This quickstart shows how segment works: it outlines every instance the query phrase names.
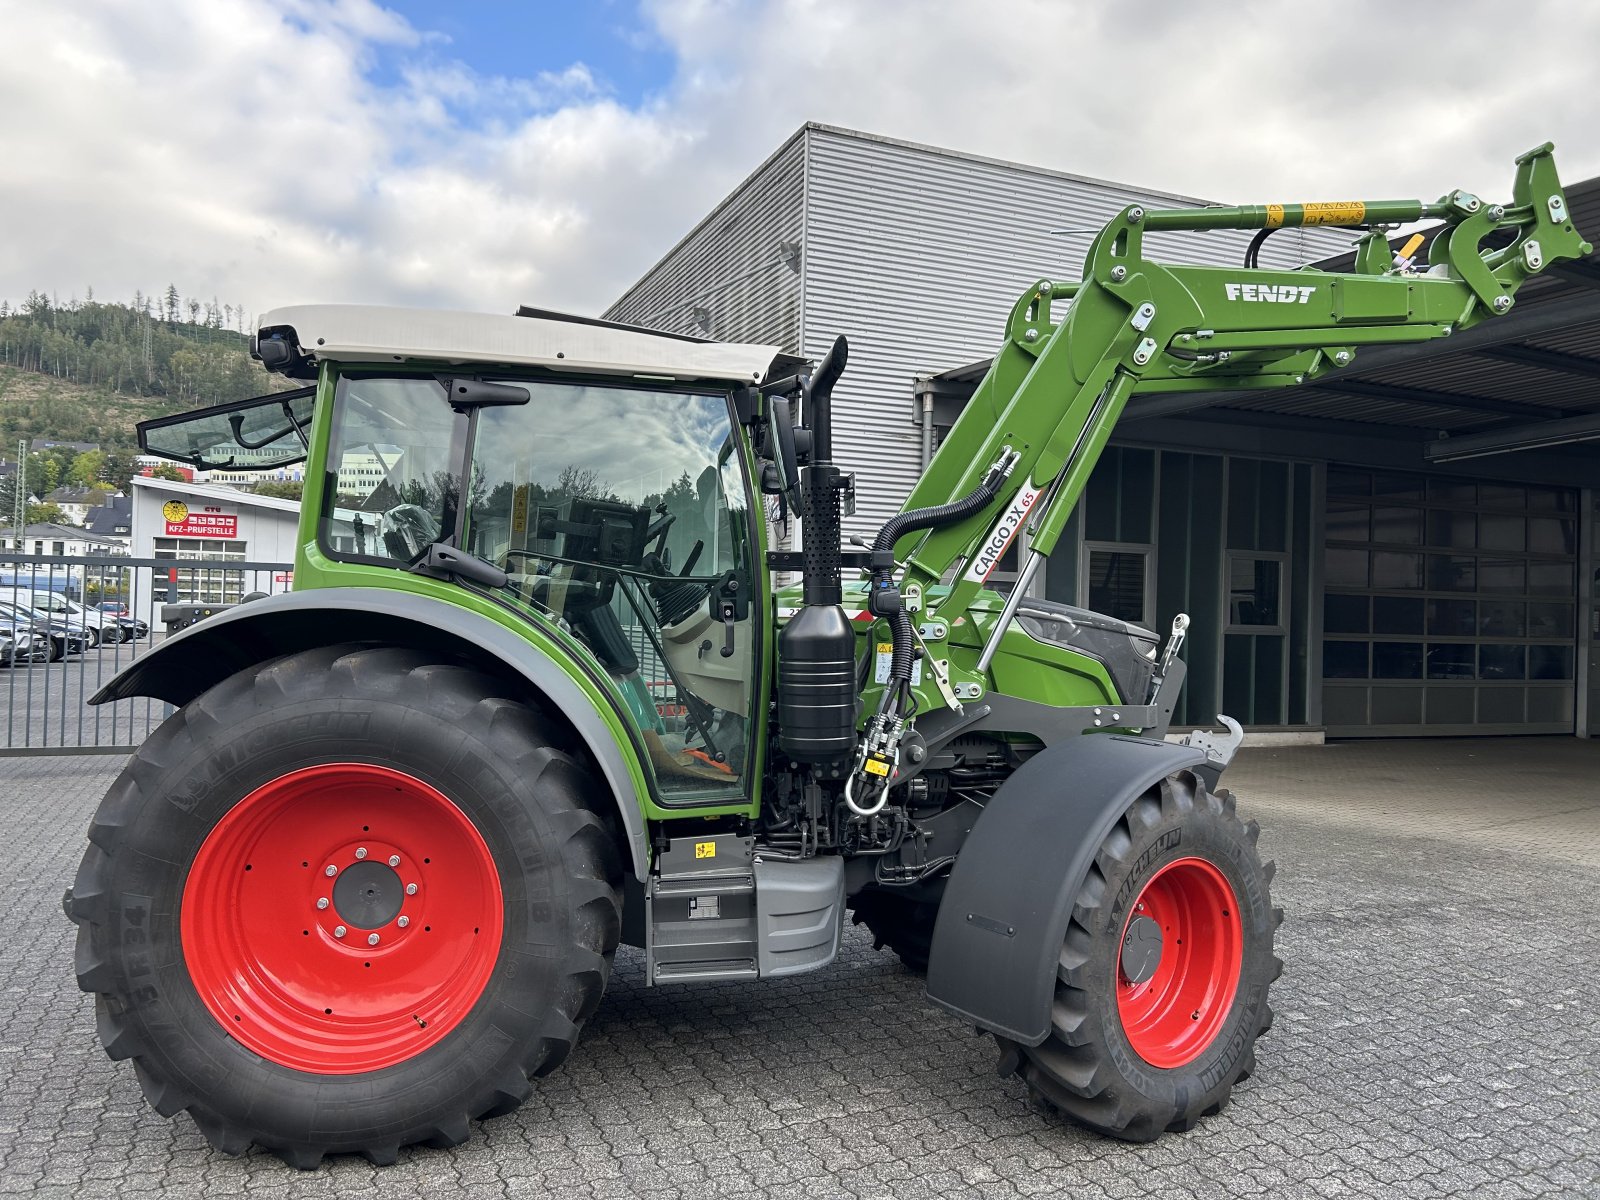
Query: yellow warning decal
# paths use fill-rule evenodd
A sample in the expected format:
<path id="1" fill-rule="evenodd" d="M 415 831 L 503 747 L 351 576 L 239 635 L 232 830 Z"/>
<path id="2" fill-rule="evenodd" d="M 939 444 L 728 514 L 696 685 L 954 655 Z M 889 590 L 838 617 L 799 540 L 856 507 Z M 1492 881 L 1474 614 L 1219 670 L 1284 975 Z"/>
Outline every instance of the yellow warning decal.
<path id="1" fill-rule="evenodd" d="M 877 654 L 892 654 L 893 646 L 893 642 L 880 642 L 875 644 Z"/>
<path id="2" fill-rule="evenodd" d="M 1306 226 L 1323 225 L 1349 226 L 1362 223 L 1365 217 L 1365 202 L 1355 201 L 1338 201 L 1336 202 L 1315 202 L 1304 204 L 1302 224 Z"/>
<path id="3" fill-rule="evenodd" d="M 1284 206 L 1280 204 L 1266 204 L 1267 216 L 1266 229 L 1277 229 L 1283 225 L 1284 217 Z"/>
<path id="4" fill-rule="evenodd" d="M 888 776 L 890 768 L 888 763 L 874 759 L 868 758 L 864 764 L 864 768 L 867 773 L 878 776 Z"/>
<path id="5" fill-rule="evenodd" d="M 694 847 L 696 859 L 710 859 L 715 857 L 716 851 L 716 846 L 714 842 L 706 841 L 704 842 L 697 842 Z"/>

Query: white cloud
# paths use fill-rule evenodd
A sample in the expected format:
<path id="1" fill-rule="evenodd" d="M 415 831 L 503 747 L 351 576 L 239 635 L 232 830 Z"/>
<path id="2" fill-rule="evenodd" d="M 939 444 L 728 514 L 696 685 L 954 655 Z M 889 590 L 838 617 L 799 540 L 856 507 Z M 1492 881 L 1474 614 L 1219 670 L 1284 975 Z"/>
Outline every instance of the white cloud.
<path id="1" fill-rule="evenodd" d="M 812 119 L 1189 194 L 1240 200 L 1436 195 L 1456 185 L 1504 196 L 1516 152 L 1553 137 L 1568 180 L 1600 174 L 1600 144 L 1592 130 L 1600 7 L 1462 2 L 1413 29 L 1393 21 L 1394 5 L 1354 0 L 1338 8 L 1238 2 L 1220 17 L 1216 6 L 1149 0 L 1132 9 L 1091 3 L 904 0 L 648 0 L 643 16 L 677 60 L 677 75 L 664 93 L 630 108 L 581 62 L 528 79 L 489 78 L 445 57 L 449 47 L 370 0 L 173 0 L 158 6 L 99 0 L 68 5 L 0 0 L 8 63 L 1 77 L 0 296 L 16 300 L 31 288 L 122 297 L 175 282 L 186 292 L 260 307 L 309 299 L 438 304 L 506 311 L 519 302 L 597 310 L 621 291 L 803 120 Z M 401 59 L 392 84 L 373 82 L 380 55 Z M 1537 32 L 1540 54 L 1528 65 L 1510 48 Z"/>

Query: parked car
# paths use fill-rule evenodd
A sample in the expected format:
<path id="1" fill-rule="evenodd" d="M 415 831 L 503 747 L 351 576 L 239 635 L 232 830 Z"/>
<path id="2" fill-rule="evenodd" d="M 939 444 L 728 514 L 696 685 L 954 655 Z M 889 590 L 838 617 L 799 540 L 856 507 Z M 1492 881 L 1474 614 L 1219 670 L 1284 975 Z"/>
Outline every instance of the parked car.
<path id="1" fill-rule="evenodd" d="M 139 640 L 144 638 L 150 633 L 150 627 L 148 623 L 140 619 L 128 616 L 119 616 L 115 622 L 120 636 L 117 640 L 126 642 Z M 110 630 L 105 631 L 108 637 Z"/>
<path id="2" fill-rule="evenodd" d="M 27 626 L 32 630 L 36 649 L 45 661 L 59 661 L 69 654 L 80 654 L 87 648 L 88 638 L 85 630 L 52 619 L 50 614 L 11 601 L 0 601 L 0 620 L 13 621 Z"/>
<path id="3" fill-rule="evenodd" d="M 41 649 L 48 654 L 48 644 L 37 639 L 35 633 L 30 624 L 19 620 L 0 619 L 0 666 L 11 667 L 37 660 Z"/>
<path id="4" fill-rule="evenodd" d="M 107 600 L 100 602 L 93 606 L 97 610 L 112 616 L 125 619 L 129 614 L 125 604 L 117 600 Z"/>
<path id="5" fill-rule="evenodd" d="M 114 617 L 90 608 L 57 592 L 34 591 L 31 606 L 49 614 L 54 619 L 62 621 L 70 627 L 85 632 L 90 648 L 97 647 L 104 640 L 116 641 L 122 638 Z"/>

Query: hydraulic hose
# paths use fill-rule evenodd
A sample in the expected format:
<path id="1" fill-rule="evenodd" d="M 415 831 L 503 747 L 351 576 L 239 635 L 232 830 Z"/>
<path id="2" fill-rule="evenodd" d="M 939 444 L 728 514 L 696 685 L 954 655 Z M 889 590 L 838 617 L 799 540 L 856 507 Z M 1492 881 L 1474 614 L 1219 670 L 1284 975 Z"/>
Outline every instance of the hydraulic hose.
<path id="1" fill-rule="evenodd" d="M 889 519 L 881 528 L 872 545 L 875 563 L 887 562 L 872 568 L 870 597 L 893 590 L 893 549 L 901 538 L 912 532 L 949 524 L 970 517 L 994 500 L 1007 472 L 998 465 L 992 467 L 979 486 L 966 496 L 945 504 L 902 512 Z M 893 647 L 890 670 L 890 687 L 885 694 L 886 699 L 908 687 L 912 676 L 913 634 L 911 619 L 903 606 L 897 603 L 887 615 Z"/>

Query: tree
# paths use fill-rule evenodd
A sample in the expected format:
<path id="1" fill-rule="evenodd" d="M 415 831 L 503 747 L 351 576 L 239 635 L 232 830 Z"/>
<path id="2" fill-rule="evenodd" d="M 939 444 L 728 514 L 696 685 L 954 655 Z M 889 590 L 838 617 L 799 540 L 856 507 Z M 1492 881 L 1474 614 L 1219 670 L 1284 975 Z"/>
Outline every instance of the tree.
<path id="1" fill-rule="evenodd" d="M 556 490 L 574 498 L 604 498 L 610 493 L 609 484 L 601 478 L 596 470 L 570 464 L 562 468 L 556 486 Z"/>
<path id="2" fill-rule="evenodd" d="M 27 505 L 25 520 L 27 524 L 65 524 L 67 519 L 65 513 L 58 505 L 51 503 L 43 503 Z"/>
<path id="3" fill-rule="evenodd" d="M 178 468 L 169 463 L 164 462 L 156 465 L 146 471 L 147 477 L 180 482 L 188 482 Z"/>
<path id="4" fill-rule="evenodd" d="M 255 495 L 282 498 L 297 501 L 302 499 L 304 482 L 292 480 L 266 480 L 256 484 L 252 490 Z"/>
<path id="5" fill-rule="evenodd" d="M 135 471 L 133 456 L 125 450 L 113 449 L 107 453 L 101 476 L 115 491 L 126 492 L 130 486 L 131 478 Z"/>
<path id="6" fill-rule="evenodd" d="M 169 284 L 165 297 L 165 315 L 169 326 L 176 326 L 180 316 L 180 296 L 174 284 Z"/>
<path id="7" fill-rule="evenodd" d="M 107 456 L 102 450 L 80 452 L 74 459 L 68 471 L 68 479 L 87 488 L 102 481 L 106 464 Z"/>

